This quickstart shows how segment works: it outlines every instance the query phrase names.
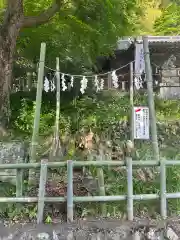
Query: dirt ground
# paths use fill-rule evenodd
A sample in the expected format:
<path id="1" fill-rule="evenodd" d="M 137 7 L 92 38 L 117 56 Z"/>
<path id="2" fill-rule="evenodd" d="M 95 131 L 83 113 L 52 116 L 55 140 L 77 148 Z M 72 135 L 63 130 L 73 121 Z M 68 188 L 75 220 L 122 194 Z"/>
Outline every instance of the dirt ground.
<path id="1" fill-rule="evenodd" d="M 6 240 L 36 240 L 34 239 L 53 240 L 105 240 L 103 239 L 109 240 L 132 239 L 140 239 L 143 235 L 143 239 L 148 239 L 153 240 L 158 239 L 162 239 L 162 235 L 167 238 L 165 239 L 176 240 L 180 239 L 180 218 L 178 219 L 173 219 L 166 221 L 148 220 L 142 219 L 136 220 L 132 222 L 126 222 L 118 220 L 108 220 L 102 219 L 88 220 L 81 220 L 72 224 L 66 224 L 68 223 L 50 225 L 40 224 L 41 225 L 31 224 L 21 225 L 19 224 L 12 227 L 4 227 L 2 223 L 0 226 L 0 233 L 1 239 Z"/>

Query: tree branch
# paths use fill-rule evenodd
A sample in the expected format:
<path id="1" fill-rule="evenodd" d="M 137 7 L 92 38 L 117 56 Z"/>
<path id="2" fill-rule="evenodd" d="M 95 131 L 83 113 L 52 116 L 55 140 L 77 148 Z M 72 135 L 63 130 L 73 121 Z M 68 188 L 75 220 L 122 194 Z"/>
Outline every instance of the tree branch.
<path id="1" fill-rule="evenodd" d="M 47 23 L 60 9 L 62 5 L 63 1 L 61 0 L 55 0 L 53 4 L 46 10 L 41 13 L 37 16 L 30 16 L 24 17 L 24 20 L 22 24 L 22 28 L 27 28 L 41 25 Z"/>

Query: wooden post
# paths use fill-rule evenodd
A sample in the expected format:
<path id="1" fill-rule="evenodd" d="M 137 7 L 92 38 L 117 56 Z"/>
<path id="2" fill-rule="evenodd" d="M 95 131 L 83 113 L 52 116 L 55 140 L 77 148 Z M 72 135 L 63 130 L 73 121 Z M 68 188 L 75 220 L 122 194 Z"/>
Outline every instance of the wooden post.
<path id="1" fill-rule="evenodd" d="M 111 73 L 108 73 L 108 90 L 111 89 L 112 89 L 112 80 Z"/>
<path id="2" fill-rule="evenodd" d="M 134 122 L 133 115 L 134 99 L 134 92 L 133 77 L 134 77 L 133 74 L 133 62 L 131 62 L 130 65 L 130 139 L 133 143 L 134 145 Z"/>
<path id="3" fill-rule="evenodd" d="M 27 72 L 27 83 L 26 87 L 27 91 L 30 91 L 32 87 L 32 76 L 31 72 Z"/>
<path id="4" fill-rule="evenodd" d="M 47 174 L 47 166 L 48 160 L 41 160 L 40 178 L 39 185 L 38 203 L 38 207 L 37 220 L 37 224 L 38 224 L 42 223 L 43 219 L 44 207 L 44 202 L 45 202 L 44 200 L 46 188 Z"/>
<path id="5" fill-rule="evenodd" d="M 125 83 L 127 82 L 123 81 L 122 82 L 122 91 L 123 91 L 127 90 L 125 88 Z"/>
<path id="6" fill-rule="evenodd" d="M 37 91 L 36 94 L 36 103 L 35 114 L 33 131 L 31 145 L 30 159 L 30 163 L 36 162 L 36 151 L 38 143 L 39 131 L 40 114 L 41 110 L 42 94 L 43 85 L 44 69 L 45 62 L 46 44 L 44 43 L 41 44 L 40 57 L 38 73 Z M 29 172 L 29 184 L 31 184 L 32 183 L 34 178 L 35 172 L 32 168 Z"/>
<path id="7" fill-rule="evenodd" d="M 150 61 L 150 56 L 148 42 L 148 36 L 144 36 L 143 39 L 144 54 L 145 66 L 146 77 L 147 87 L 148 97 L 148 101 L 150 116 L 150 128 L 152 137 L 152 141 L 153 153 L 155 160 L 159 160 L 159 150 L 157 134 L 156 117 L 154 102 L 153 90 L 153 86 L 152 71 Z"/>

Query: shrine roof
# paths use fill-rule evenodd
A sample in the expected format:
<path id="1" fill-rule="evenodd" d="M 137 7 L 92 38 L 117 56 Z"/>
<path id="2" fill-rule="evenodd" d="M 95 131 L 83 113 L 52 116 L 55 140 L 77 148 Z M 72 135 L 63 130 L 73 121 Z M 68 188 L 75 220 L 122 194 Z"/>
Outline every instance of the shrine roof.
<path id="1" fill-rule="evenodd" d="M 149 43 L 159 43 L 157 42 L 164 43 L 169 43 L 180 42 L 180 36 L 148 36 L 148 39 Z"/>
<path id="2" fill-rule="evenodd" d="M 162 46 L 167 45 L 169 48 L 169 46 L 180 45 L 180 36 L 148 36 L 148 41 L 150 46 L 154 47 L 159 46 L 157 47 L 164 45 Z M 133 43 L 134 45 L 136 41 L 137 42 L 141 43 L 142 41 L 142 37 L 135 37 L 137 38 L 129 37 L 124 37 L 120 39 L 119 39 L 117 43 L 117 50 L 127 50 Z"/>

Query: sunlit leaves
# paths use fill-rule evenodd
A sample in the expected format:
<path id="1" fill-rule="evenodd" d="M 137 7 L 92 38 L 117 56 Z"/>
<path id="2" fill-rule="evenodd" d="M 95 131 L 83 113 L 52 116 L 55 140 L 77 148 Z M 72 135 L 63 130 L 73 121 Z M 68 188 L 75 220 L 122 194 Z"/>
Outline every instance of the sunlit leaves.
<path id="1" fill-rule="evenodd" d="M 161 0 L 144 0 L 142 3 L 143 8 L 143 12 L 144 14 L 141 19 L 141 30 L 139 34 L 140 35 L 147 34 L 154 35 L 154 31 L 153 26 L 155 21 L 161 14 L 160 3 L 161 5 Z M 144 5 L 143 3 L 144 1 Z"/>
<path id="2" fill-rule="evenodd" d="M 155 30 L 158 35 L 178 35 L 180 32 L 180 16 L 179 14 L 180 10 L 180 6 L 174 3 L 172 4 L 171 4 L 166 8 L 163 11 L 161 16 L 156 21 L 154 26 Z"/>
<path id="3" fill-rule="evenodd" d="M 61 68 L 69 68 L 69 65 L 76 65 L 77 72 L 80 70 L 77 66 L 81 67 L 82 66 L 86 67 L 90 66 L 94 63 L 97 56 L 108 55 L 115 49 L 117 39 L 122 36 L 133 35 L 135 32 L 138 25 L 141 7 L 138 0 L 75 0 L 77 1 L 70 0 L 65 2 L 57 15 L 53 18 L 51 22 L 37 28 L 22 30 L 18 42 L 18 46 L 21 50 L 21 53 L 28 58 L 36 60 L 39 56 L 39 51 L 40 43 L 43 41 L 47 43 L 47 54 L 46 61 L 52 66 L 56 65 L 54 63 L 56 56 L 60 56 Z M 43 9 L 47 9 L 52 4 L 52 0 L 24 0 L 25 14 L 29 16 L 34 15 L 38 15 Z M 67 61 L 68 59 L 72 61 Z"/>
<path id="4" fill-rule="evenodd" d="M 51 6 L 52 2 L 51 0 L 34 0 L 28 1 L 30 0 L 24 0 L 24 7 L 25 15 L 30 15 L 28 16 L 36 15 L 43 10 L 44 10 Z"/>

